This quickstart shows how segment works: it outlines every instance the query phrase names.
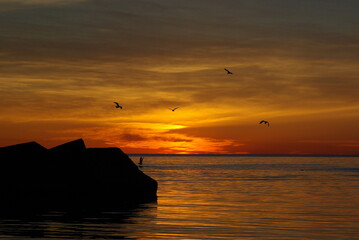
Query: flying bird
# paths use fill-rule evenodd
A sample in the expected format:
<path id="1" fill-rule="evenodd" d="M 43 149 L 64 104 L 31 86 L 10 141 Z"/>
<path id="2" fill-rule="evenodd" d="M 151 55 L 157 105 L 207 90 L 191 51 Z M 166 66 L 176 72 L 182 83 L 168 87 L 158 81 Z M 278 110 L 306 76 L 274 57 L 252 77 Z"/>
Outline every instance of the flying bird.
<path id="1" fill-rule="evenodd" d="M 175 110 L 179 108 L 180 107 L 175 107 L 177 108 L 168 108 L 174 112 Z"/>
<path id="2" fill-rule="evenodd" d="M 229 69 L 224 68 L 224 69 L 227 73 L 228 74 L 234 74 L 228 70 Z"/>
<path id="3" fill-rule="evenodd" d="M 259 124 L 263 124 L 261 123 L 267 124 L 268 128 L 269 126 L 269 122 L 264 120 L 263 120 L 259 122 Z"/>
<path id="4" fill-rule="evenodd" d="M 114 107 L 122 109 L 123 107 L 118 104 L 120 103 L 115 102 L 113 102 L 117 105 Z"/>

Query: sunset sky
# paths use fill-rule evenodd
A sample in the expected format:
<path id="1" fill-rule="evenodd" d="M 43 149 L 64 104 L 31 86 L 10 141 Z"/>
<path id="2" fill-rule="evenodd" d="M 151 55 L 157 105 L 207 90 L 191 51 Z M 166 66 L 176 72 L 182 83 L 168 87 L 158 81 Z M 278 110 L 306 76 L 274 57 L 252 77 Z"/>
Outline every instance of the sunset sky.
<path id="1" fill-rule="evenodd" d="M 82 137 L 88 147 L 120 147 L 125 153 L 239 154 L 359 154 L 359 1 L 355 0 L 61 0 L 0 0 L 0 147 L 34 140 L 47 148 Z M 270 121 L 270 127 L 258 123 L 262 120 Z M 114 102 L 119 102 L 124 108 L 116 110 Z M 233 75 L 226 74 L 224 67 L 232 71 Z M 170 111 L 171 107 L 179 107 L 175 112 Z"/>

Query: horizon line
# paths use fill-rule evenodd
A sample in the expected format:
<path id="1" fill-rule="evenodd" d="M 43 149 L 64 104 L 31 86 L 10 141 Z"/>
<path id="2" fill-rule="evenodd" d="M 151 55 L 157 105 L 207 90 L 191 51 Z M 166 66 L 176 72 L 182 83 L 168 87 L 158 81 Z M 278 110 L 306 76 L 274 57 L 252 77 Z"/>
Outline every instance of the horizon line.
<path id="1" fill-rule="evenodd" d="M 311 157 L 315 156 L 320 157 L 359 157 L 359 154 L 191 154 L 171 154 L 151 153 L 142 153 L 144 154 L 138 153 L 130 153 L 126 155 L 139 156 L 151 156 L 155 155 L 170 156 L 258 156 L 269 157 L 273 156 L 280 157 Z"/>

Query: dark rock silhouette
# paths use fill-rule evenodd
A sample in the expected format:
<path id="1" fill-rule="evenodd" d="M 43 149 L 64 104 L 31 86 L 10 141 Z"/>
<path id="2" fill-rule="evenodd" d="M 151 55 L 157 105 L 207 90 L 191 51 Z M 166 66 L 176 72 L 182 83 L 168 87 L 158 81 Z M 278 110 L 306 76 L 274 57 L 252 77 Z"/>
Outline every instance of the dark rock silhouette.
<path id="1" fill-rule="evenodd" d="M 9 208 L 77 208 L 86 209 L 99 208 L 110 209 L 118 207 L 131 206 L 136 204 L 156 201 L 157 182 L 142 172 L 125 153 L 118 148 L 86 148 L 83 140 L 79 139 L 53 148 L 47 149 L 35 142 L 24 143 L 0 148 L 0 209 Z"/>

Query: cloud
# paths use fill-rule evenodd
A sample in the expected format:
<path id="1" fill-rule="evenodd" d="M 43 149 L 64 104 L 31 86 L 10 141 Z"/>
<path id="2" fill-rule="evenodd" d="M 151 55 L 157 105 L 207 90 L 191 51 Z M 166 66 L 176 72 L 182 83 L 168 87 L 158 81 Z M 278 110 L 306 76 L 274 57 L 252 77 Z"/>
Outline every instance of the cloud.
<path id="1" fill-rule="evenodd" d="M 0 15 L 6 13 L 13 13 L 20 12 L 24 13 L 24 11 L 28 10 L 32 11 L 35 9 L 45 9 L 49 7 L 59 7 L 69 5 L 75 5 L 78 3 L 82 3 L 87 1 L 89 0 L 0 0 Z"/>
<path id="2" fill-rule="evenodd" d="M 84 2 L 89 0 L 0 0 L 0 4 L 9 3 L 16 3 L 28 5 L 36 5 L 41 4 L 45 5 L 60 4 L 72 3 L 79 2 Z"/>
<path id="3" fill-rule="evenodd" d="M 8 1 L 0 0 L 0 45 L 0 80 L 2 84 L 0 91 L 0 111 L 14 122 L 48 120 L 64 121 L 79 119 L 100 124 L 86 130 L 94 141 L 102 141 L 109 144 L 119 144 L 127 139 L 151 148 L 164 146 L 155 146 L 154 142 L 166 143 L 173 142 L 171 149 L 180 149 L 182 143 L 192 150 L 195 145 L 206 144 L 222 151 L 225 145 L 215 146 L 215 139 L 223 139 L 236 142 L 235 136 L 244 132 L 251 137 L 251 132 L 240 127 L 263 117 L 267 117 L 284 122 L 289 119 L 313 124 L 308 118 L 356 117 L 355 113 L 359 104 L 357 95 L 359 51 L 356 25 L 358 16 L 353 10 L 358 3 L 344 4 L 334 1 L 275 1 L 270 4 L 260 0 L 248 1 L 227 0 L 220 3 L 214 0 L 134 1 L 39 1 Z M 123 111 L 114 111 L 113 100 L 125 105 Z M 173 115 L 167 108 L 180 105 L 180 110 Z M 165 126 L 183 126 L 180 130 L 171 132 Z M 69 129 L 69 136 L 82 135 L 74 129 Z M 228 68 L 235 74 L 229 77 L 222 68 Z M 125 126 L 132 130 L 125 132 L 116 128 Z M 169 131 L 169 136 L 158 136 L 159 128 L 161 133 Z M 101 139 L 97 139 L 93 133 L 101 133 Z M 235 126 L 232 132 L 226 126 Z M 150 138 L 152 145 L 144 144 Z M 125 145 L 134 150 L 135 146 Z"/>
<path id="4" fill-rule="evenodd" d="M 152 138 L 155 139 L 153 140 L 160 141 L 176 142 L 192 142 L 193 140 L 188 138 L 172 137 L 166 137 L 156 136 Z"/>
<path id="5" fill-rule="evenodd" d="M 145 141 L 148 139 L 138 134 L 124 133 L 126 134 L 122 134 L 121 137 L 123 140 L 128 141 Z"/>

